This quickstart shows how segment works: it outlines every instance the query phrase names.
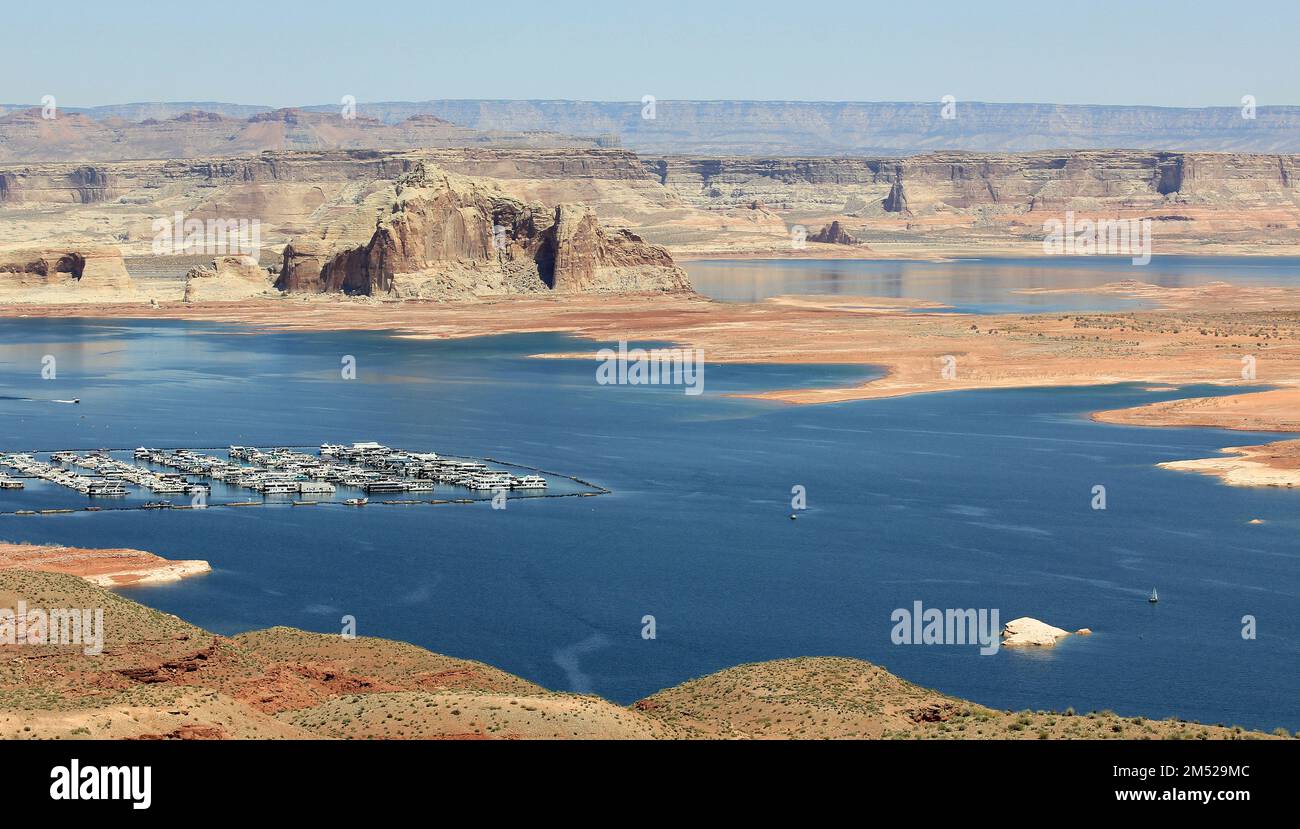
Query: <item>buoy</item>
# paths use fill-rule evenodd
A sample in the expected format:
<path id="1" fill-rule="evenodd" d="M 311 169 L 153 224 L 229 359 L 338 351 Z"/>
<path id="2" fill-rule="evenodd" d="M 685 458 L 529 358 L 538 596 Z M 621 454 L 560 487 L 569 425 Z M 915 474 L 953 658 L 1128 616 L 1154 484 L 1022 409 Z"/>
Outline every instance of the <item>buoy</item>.
<path id="1" fill-rule="evenodd" d="M 797 514 L 792 513 L 790 516 L 791 521 L 792 520 L 797 520 L 798 517 Z"/>

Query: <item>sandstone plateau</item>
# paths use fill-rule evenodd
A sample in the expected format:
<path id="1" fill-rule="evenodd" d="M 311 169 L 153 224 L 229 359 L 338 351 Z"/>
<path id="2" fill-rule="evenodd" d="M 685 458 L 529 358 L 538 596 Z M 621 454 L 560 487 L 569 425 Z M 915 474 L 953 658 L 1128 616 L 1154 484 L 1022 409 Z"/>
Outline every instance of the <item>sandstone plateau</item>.
<path id="1" fill-rule="evenodd" d="M 292 108 L 257 112 L 243 118 L 194 109 L 167 116 L 130 120 L 117 117 L 97 119 L 75 111 L 59 111 L 54 118 L 43 118 L 40 108 L 18 108 L 0 115 L 0 161 L 109 160 L 173 158 L 292 149 L 388 149 L 487 146 L 514 147 L 597 147 L 598 140 L 561 135 L 546 130 L 525 131 L 477 130 L 456 125 L 428 114 L 416 114 L 392 125 L 356 112 L 345 115 L 342 106 L 327 112 L 310 112 Z"/>
<path id="2" fill-rule="evenodd" d="M 668 153 L 818 156 L 905 155 L 945 148 L 993 152 L 1019 152 L 1067 147 L 1300 152 L 1300 107 L 1263 105 L 1247 120 L 1238 105 L 1197 108 L 957 101 L 949 119 L 940 100 L 916 102 L 693 100 L 658 100 L 655 119 L 643 118 L 641 100 L 609 101 L 453 99 L 358 103 L 355 120 L 390 127 L 394 141 L 415 133 L 409 122 L 430 117 L 458 131 L 461 145 L 478 140 L 586 141 L 627 146 L 643 153 Z M 150 102 L 96 107 L 65 112 L 125 133 L 137 123 L 184 138 L 162 148 L 174 152 L 204 152 L 199 130 L 170 123 L 179 118 L 218 118 L 230 122 L 212 130 L 214 135 L 244 137 L 242 122 L 264 117 L 275 127 L 266 131 L 273 140 L 283 132 L 298 141 L 356 141 L 359 134 L 374 142 L 381 137 L 375 127 L 349 129 L 338 104 L 310 105 L 291 110 L 216 102 Z M 314 116 L 332 127 L 284 129 L 277 123 L 289 117 L 305 122 Z M 419 137 L 426 142 L 447 136 L 446 128 Z M 29 105 L 8 105 L 16 114 L 31 110 Z"/>
<path id="3" fill-rule="evenodd" d="M 1074 211 L 1080 218 L 1150 219 L 1153 253 L 1300 253 L 1300 157 L 1294 155 L 1170 152 L 1125 150 L 1051 151 L 1018 154 L 943 152 L 900 158 L 835 158 L 639 157 L 625 150 L 600 148 L 509 149 L 473 147 L 440 149 L 281 151 L 186 160 L 0 163 L 0 214 L 7 231 L 3 246 L 33 248 L 61 245 L 115 244 L 129 256 L 150 254 L 154 221 L 181 212 L 188 219 L 257 219 L 268 255 L 291 240 L 318 238 L 344 248 L 369 243 L 379 214 L 392 207 L 396 181 L 421 166 L 491 181 L 504 195 L 528 205 L 584 204 L 605 224 L 624 227 L 675 256 L 922 257 L 987 253 L 1041 256 L 1045 222 Z M 839 224 L 835 239 L 853 238 L 860 246 L 810 240 L 803 250 L 791 246 L 791 227 L 821 228 Z"/>

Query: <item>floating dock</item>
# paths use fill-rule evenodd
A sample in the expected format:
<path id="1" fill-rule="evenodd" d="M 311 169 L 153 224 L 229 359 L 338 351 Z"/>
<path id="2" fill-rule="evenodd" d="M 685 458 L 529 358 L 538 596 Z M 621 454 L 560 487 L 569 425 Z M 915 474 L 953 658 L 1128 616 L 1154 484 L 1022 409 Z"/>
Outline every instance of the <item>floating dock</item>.
<path id="1" fill-rule="evenodd" d="M 1 515 L 63 514 L 76 511 L 160 510 L 255 506 L 336 506 L 366 504 L 368 495 L 402 496 L 449 486 L 491 495 L 492 501 L 506 493 L 513 499 L 601 495 L 610 490 L 575 477 L 490 458 L 455 457 L 392 448 L 373 441 L 348 444 L 322 444 L 318 447 L 289 446 L 268 448 L 248 446 L 158 449 L 36 450 L 0 454 L 0 468 L 16 470 L 17 477 L 0 472 L 0 490 L 24 488 L 22 478 L 43 480 L 94 498 L 119 498 L 135 494 L 191 496 L 183 504 L 161 499 L 111 506 L 96 504 L 74 509 L 18 509 Z M 376 503 L 393 506 L 485 503 L 489 498 L 388 498 Z M 214 482 L 260 494 L 263 500 L 210 501 Z M 548 477 L 584 487 L 589 491 L 548 493 Z M 340 490 L 357 490 L 358 496 L 335 501 L 333 496 Z M 112 455 L 130 455 L 130 462 Z"/>

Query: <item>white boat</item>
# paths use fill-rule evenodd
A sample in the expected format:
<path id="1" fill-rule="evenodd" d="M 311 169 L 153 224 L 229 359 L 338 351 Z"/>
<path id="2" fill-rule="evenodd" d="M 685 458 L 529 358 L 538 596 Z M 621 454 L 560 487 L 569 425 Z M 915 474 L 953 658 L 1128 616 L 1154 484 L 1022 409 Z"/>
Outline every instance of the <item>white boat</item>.
<path id="1" fill-rule="evenodd" d="M 1158 603 L 1159 599 L 1157 592 L 1154 587 L 1149 597 L 1148 598 L 1148 602 L 1153 604 Z"/>

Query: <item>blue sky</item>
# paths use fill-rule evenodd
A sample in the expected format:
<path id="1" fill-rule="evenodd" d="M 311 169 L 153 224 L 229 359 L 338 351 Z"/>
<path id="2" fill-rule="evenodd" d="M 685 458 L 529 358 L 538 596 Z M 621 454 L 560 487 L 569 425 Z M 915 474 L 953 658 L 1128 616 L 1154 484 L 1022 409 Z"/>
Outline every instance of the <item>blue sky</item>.
<path id="1" fill-rule="evenodd" d="M 962 100 L 1237 107 L 1243 94 L 1254 94 L 1259 104 L 1300 104 L 1300 1 L 1242 0 L 1199 8 L 1195 2 L 1090 0 L 1074 4 L 1012 0 L 904 2 L 706 2 L 577 2 L 550 0 L 445 3 L 427 0 L 276 3 L 269 0 L 169 3 L 116 0 L 92 3 L 50 2 L 5 5 L 6 57 L 0 76 L 0 102 L 35 102 L 52 93 L 63 107 L 155 100 L 216 100 L 277 106 L 336 102 L 347 93 L 362 101 L 449 98 L 556 98 L 631 101 L 650 93 L 661 99 L 935 100 L 948 93 Z"/>

